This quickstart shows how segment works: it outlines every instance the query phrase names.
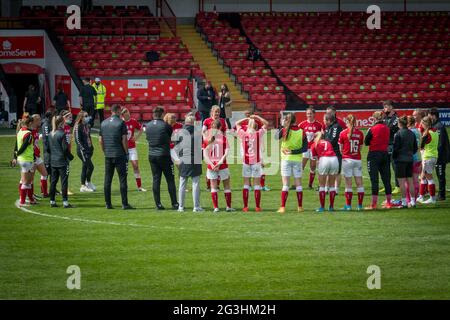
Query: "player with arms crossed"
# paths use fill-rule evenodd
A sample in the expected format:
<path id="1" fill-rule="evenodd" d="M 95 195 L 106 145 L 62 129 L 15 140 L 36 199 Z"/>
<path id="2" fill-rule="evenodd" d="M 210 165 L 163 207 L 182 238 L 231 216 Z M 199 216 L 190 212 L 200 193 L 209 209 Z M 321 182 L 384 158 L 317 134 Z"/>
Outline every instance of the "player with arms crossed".
<path id="1" fill-rule="evenodd" d="M 351 114 L 345 117 L 347 128 L 341 132 L 338 141 L 343 159 L 342 162 L 342 168 L 345 181 L 345 195 L 346 203 L 343 210 L 352 210 L 351 204 L 353 195 L 352 184 L 352 178 L 354 177 L 357 188 L 358 198 L 358 210 L 363 210 L 364 187 L 362 177 L 362 170 L 361 151 L 364 141 L 364 136 L 361 130 L 355 128 L 356 124 L 356 117 Z"/>
<path id="2" fill-rule="evenodd" d="M 128 147 L 129 159 L 132 165 L 136 182 L 137 188 L 139 192 L 146 192 L 147 190 L 142 187 L 142 181 L 139 168 L 137 148 L 136 147 L 136 142 L 143 133 L 143 127 L 136 119 L 132 118 L 128 109 L 124 107 L 121 112 L 122 119 L 124 120 L 127 128 L 127 133 Z M 135 131 L 139 132 L 135 137 Z"/>
<path id="3" fill-rule="evenodd" d="M 306 110 L 306 114 L 307 120 L 302 121 L 299 126 L 303 131 L 307 138 L 308 144 L 308 150 L 303 153 L 302 168 L 304 170 L 307 164 L 308 160 L 310 161 L 310 171 L 308 187 L 309 189 L 313 189 L 313 184 L 315 177 L 317 159 L 312 158 L 310 148 L 314 141 L 315 133 L 322 131 L 323 127 L 321 123 L 315 119 L 315 109 L 312 107 L 308 107 Z"/>
<path id="4" fill-rule="evenodd" d="M 268 122 L 262 118 L 256 115 L 251 115 L 249 120 L 245 118 L 240 120 L 236 124 L 238 137 L 241 139 L 242 148 L 243 166 L 242 173 L 244 180 L 243 192 L 244 212 L 248 212 L 248 203 L 250 184 L 250 179 L 253 178 L 254 193 L 255 201 L 255 211 L 260 213 L 261 209 L 260 203 L 261 199 L 261 191 L 260 180 L 262 173 L 262 160 L 261 153 L 263 140 L 262 139 L 267 130 Z M 245 131 L 240 124 L 245 121 L 247 122 L 247 127 Z M 262 128 L 258 129 L 257 119 L 262 124 Z"/>
<path id="5" fill-rule="evenodd" d="M 220 212 L 218 205 L 218 194 L 217 196 L 218 180 L 219 176 L 223 182 L 224 188 L 224 194 L 226 201 L 226 212 L 236 211 L 231 206 L 231 201 L 230 176 L 228 166 L 226 159 L 229 151 L 229 145 L 226 137 L 222 132 L 221 121 L 217 119 L 212 124 L 211 129 L 205 132 L 207 139 L 205 139 L 203 144 L 204 150 L 203 152 L 205 161 L 207 164 L 207 177 L 211 182 L 211 195 L 215 213 Z"/>

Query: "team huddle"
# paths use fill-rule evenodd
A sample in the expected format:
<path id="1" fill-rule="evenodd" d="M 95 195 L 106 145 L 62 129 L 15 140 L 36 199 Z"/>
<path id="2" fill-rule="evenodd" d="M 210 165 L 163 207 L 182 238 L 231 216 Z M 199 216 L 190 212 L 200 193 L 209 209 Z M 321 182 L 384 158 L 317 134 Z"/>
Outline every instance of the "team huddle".
<path id="1" fill-rule="evenodd" d="M 412 116 L 397 117 L 391 102 L 386 101 L 383 110 L 373 113 L 374 124 L 365 134 L 356 127 L 357 119 L 351 113 L 343 120 L 337 118 L 335 107 L 328 107 L 322 123 L 315 118 L 316 113 L 313 107 L 306 108 L 306 119 L 298 124 L 294 113 L 283 114 L 280 128 L 273 133 L 280 142 L 281 202 L 278 212 L 285 213 L 292 176 L 297 199 L 298 213 L 303 211 L 303 195 L 302 176 L 309 161 L 308 189 L 312 190 L 317 171 L 318 178 L 319 212 L 335 210 L 335 198 L 339 191 L 342 174 L 345 182 L 345 204 L 343 210 L 352 210 L 354 180 L 357 194 L 356 210 L 371 210 L 378 209 L 379 177 L 383 182 L 386 199 L 383 208 L 399 207 L 404 208 L 415 207 L 417 202 L 425 204 L 435 204 L 437 199 L 445 199 L 445 166 L 450 160 L 449 142 L 446 130 L 440 121 L 437 109 L 416 110 Z M 101 122 L 100 135 L 100 145 L 105 157 L 105 177 L 104 192 L 106 208 L 112 210 L 111 195 L 111 183 L 116 169 L 119 176 L 123 209 L 134 209 L 127 201 L 127 167 L 131 161 L 138 191 L 145 192 L 140 173 L 136 143 L 144 132 L 149 146 L 149 158 L 153 179 L 152 192 L 157 210 L 164 209 L 160 197 L 161 176 L 165 176 L 173 209 L 183 212 L 185 208 L 185 200 L 188 178 L 192 179 L 193 212 L 204 212 L 200 202 L 202 162 L 206 164 L 206 183 L 211 195 L 213 212 L 220 212 L 218 192 L 222 183 L 227 213 L 235 210 L 232 205 L 231 176 L 227 161 L 230 154 L 229 139 L 239 139 L 243 183 L 242 194 L 243 206 L 242 211 L 249 212 L 249 193 L 254 190 L 254 211 L 261 212 L 261 191 L 266 190 L 263 157 L 265 149 L 264 137 L 268 132 L 268 122 L 260 116 L 247 112 L 244 118 L 236 122 L 233 128 L 220 116 L 220 109 L 217 105 L 211 108 L 210 117 L 201 122 L 196 112 L 187 113 L 184 124 L 177 122 L 175 114 L 164 114 L 164 110 L 158 107 L 153 110 L 153 120 L 144 125 L 132 118 L 127 109 L 114 104 L 111 117 Z M 39 115 L 25 115 L 19 123 L 13 161 L 19 164 L 21 171 L 19 187 L 19 206 L 38 204 L 33 185 L 35 170 L 39 171 L 42 197 L 49 197 L 51 207 L 57 207 L 56 194 L 62 194 L 63 208 L 71 208 L 68 197 L 71 193 L 68 184 L 70 162 L 74 159 L 72 152 L 72 139 L 76 145 L 76 153 L 82 164 L 80 179 L 80 193 L 97 191 L 91 180 L 94 169 L 92 160 L 94 149 L 91 137 L 91 118 L 87 112 L 80 111 L 73 122 L 72 113 L 65 111 L 57 114 L 49 110 L 42 121 Z M 363 162 L 361 152 L 364 145 L 368 147 L 367 166 L 371 184 L 371 204 L 364 208 Z M 393 166 L 396 186 L 401 194 L 401 199 L 398 203 L 392 199 L 391 166 Z M 178 167 L 179 179 L 178 195 L 174 178 L 174 167 Z M 435 169 L 439 179 L 439 196 L 436 190 L 434 175 Z M 43 158 L 39 145 L 40 138 L 43 143 Z M 57 183 L 61 181 L 61 191 L 57 191 Z M 199 135 L 203 143 L 195 143 Z M 47 180 L 50 176 L 50 187 L 48 192 Z M 201 133 L 196 131 L 201 123 Z M 329 200 L 326 207 L 327 193 Z"/>

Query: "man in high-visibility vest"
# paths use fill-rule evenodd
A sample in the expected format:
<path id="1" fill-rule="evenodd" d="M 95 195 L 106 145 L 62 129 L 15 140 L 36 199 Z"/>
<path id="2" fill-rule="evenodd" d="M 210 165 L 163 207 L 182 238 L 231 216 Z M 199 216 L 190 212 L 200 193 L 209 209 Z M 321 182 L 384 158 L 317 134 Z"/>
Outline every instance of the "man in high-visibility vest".
<path id="1" fill-rule="evenodd" d="M 106 94 L 106 87 L 101 83 L 100 78 L 96 77 L 95 81 L 92 85 L 92 86 L 95 90 L 97 93 L 95 104 L 95 108 L 94 117 L 93 121 L 95 121 L 96 113 L 100 114 L 99 115 L 99 120 L 101 125 L 102 121 L 103 123 L 104 117 L 105 100 Z"/>

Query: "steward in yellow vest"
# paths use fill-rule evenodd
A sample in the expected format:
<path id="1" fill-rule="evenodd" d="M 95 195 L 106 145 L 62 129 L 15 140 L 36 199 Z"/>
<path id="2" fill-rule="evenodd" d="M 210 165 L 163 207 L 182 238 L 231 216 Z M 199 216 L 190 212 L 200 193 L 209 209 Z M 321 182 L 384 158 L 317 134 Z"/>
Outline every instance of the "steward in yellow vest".
<path id="1" fill-rule="evenodd" d="M 95 82 L 92 85 L 97 94 L 95 104 L 94 121 L 95 119 L 96 114 L 98 111 L 100 124 L 104 119 L 105 98 L 106 96 L 106 87 L 101 83 L 100 78 L 95 78 Z"/>

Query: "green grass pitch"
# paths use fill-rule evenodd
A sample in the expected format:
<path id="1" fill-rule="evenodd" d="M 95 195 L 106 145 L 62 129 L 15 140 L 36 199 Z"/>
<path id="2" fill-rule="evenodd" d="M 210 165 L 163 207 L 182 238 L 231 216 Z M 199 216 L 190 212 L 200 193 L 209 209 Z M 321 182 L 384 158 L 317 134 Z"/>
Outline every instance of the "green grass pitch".
<path id="1" fill-rule="evenodd" d="M 421 206 L 417 209 L 317 214 L 313 211 L 319 204 L 316 191 L 304 190 L 304 213 L 296 213 L 296 198 L 294 192 L 289 194 L 287 213 L 283 215 L 275 213 L 279 205 L 281 180 L 279 175 L 267 176 L 267 183 L 273 190 L 262 194 L 262 212 L 212 214 L 210 195 L 202 186 L 202 205 L 207 211 L 201 214 L 193 213 L 191 194 L 187 195 L 187 210 L 183 215 L 174 211 L 155 212 L 151 189 L 151 177 L 144 138 L 138 146 L 144 187 L 150 190 L 145 193 L 137 193 L 133 174 L 129 174 L 129 200 L 139 210 L 121 211 L 117 177 L 113 186 L 113 200 L 116 210 L 105 210 L 102 190 L 104 165 L 100 148 L 96 147 L 94 181 L 99 190 L 91 194 L 79 194 L 80 159 L 76 158 L 71 164 L 70 189 L 76 193 L 69 199 L 76 209 L 50 208 L 47 199 L 30 208 L 33 212 L 21 211 L 15 207 L 19 169 L 8 167 L 15 138 L 2 135 L 0 139 L 0 195 L 0 299 L 321 299 L 450 299 L 450 201 L 442 202 L 435 206 Z M 233 207 L 242 209 L 241 182 L 241 165 L 232 165 Z M 66 270 L 72 264 L 81 268 L 81 290 L 69 290 L 66 286 L 68 275 Z M 368 290 L 367 285 L 367 269 L 372 264 L 381 268 L 381 290 Z M 162 181 L 163 204 L 169 206 L 167 187 Z M 337 198 L 336 209 L 344 205 L 342 191 Z M 219 193 L 219 206 L 224 206 L 224 195 Z M 370 182 L 365 178 L 366 193 L 370 193 Z M 250 193 L 250 208 L 254 207 L 253 193 Z M 38 191 L 39 179 L 38 173 L 35 182 Z M 365 206 L 371 198 L 366 195 Z"/>

